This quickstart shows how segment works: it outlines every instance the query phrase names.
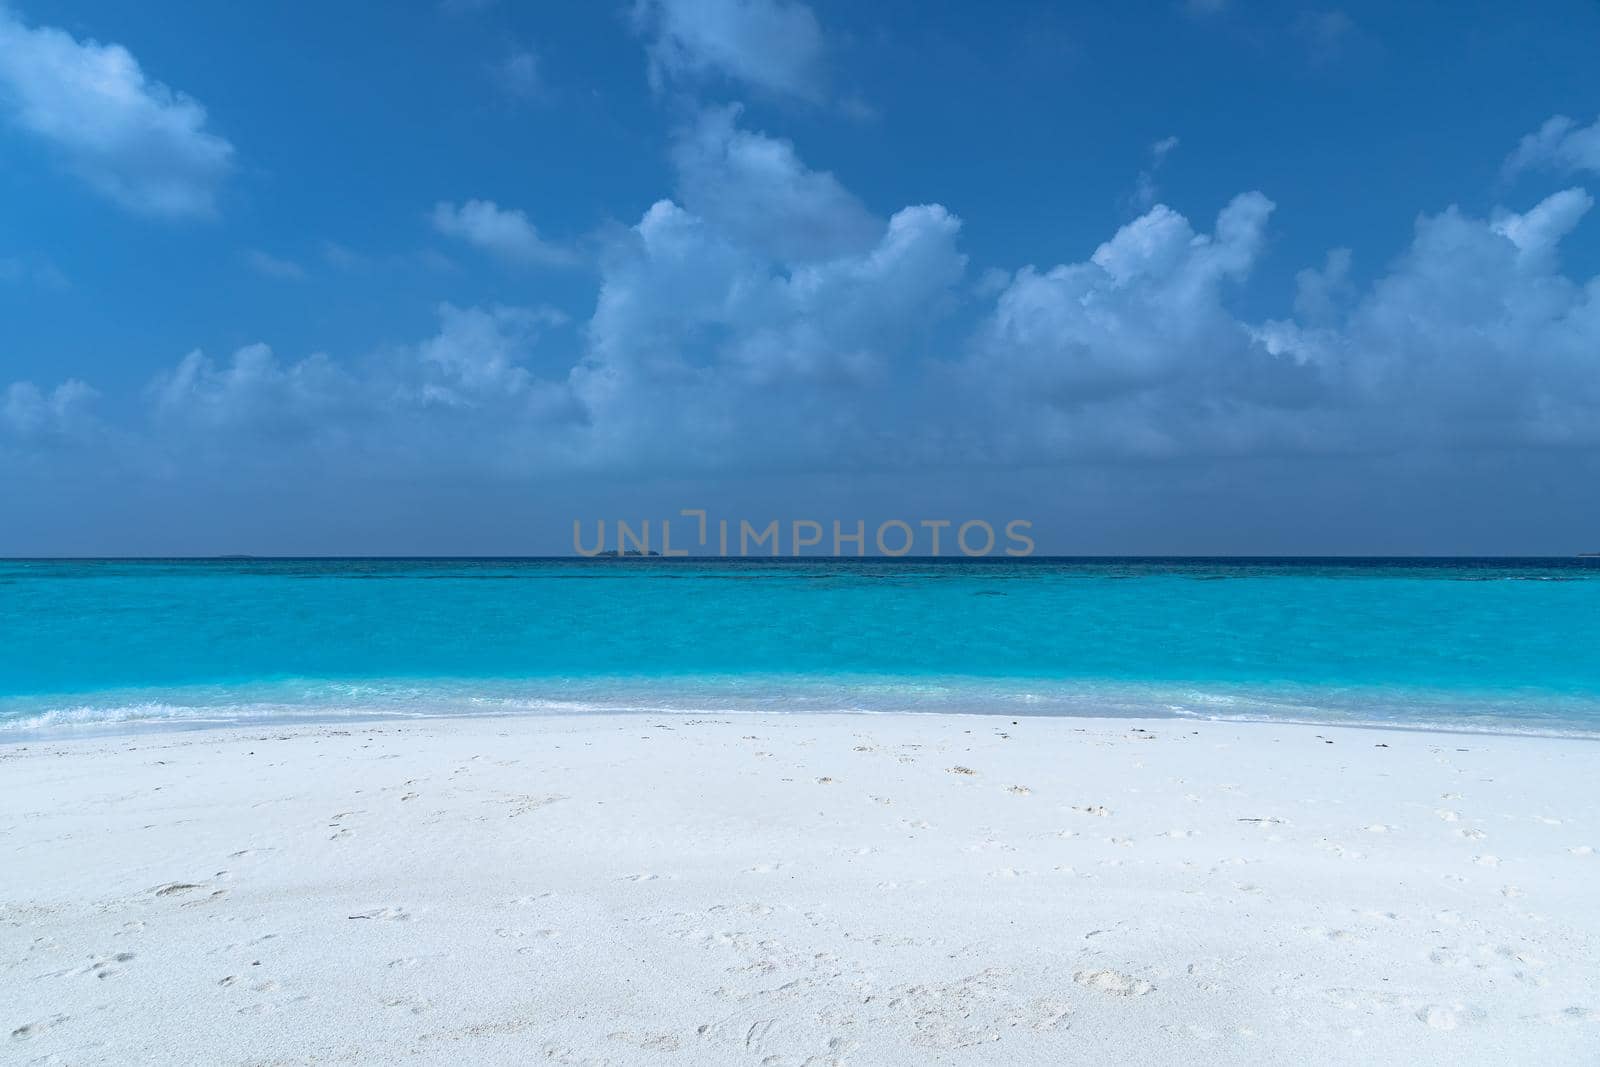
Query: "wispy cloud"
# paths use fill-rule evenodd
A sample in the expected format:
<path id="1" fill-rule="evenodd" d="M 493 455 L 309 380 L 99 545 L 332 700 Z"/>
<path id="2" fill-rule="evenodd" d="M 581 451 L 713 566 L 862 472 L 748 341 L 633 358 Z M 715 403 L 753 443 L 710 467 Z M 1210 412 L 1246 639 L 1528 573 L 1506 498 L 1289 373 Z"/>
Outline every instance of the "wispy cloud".
<path id="1" fill-rule="evenodd" d="M 70 287 L 70 282 L 62 271 L 50 260 L 33 257 L 0 255 L 0 284 L 34 284 L 53 289 L 65 289 Z"/>
<path id="2" fill-rule="evenodd" d="M 798 0 L 638 0 L 633 9 L 634 23 L 648 39 L 651 80 L 659 87 L 671 81 L 701 81 L 715 77 L 725 77 L 775 96 L 821 102 L 827 95 L 824 36 L 812 9 Z"/>
<path id="3" fill-rule="evenodd" d="M 1159 191 L 1156 181 L 1157 172 L 1161 169 L 1167 158 L 1179 145 L 1179 139 L 1175 136 L 1168 136 L 1151 144 L 1148 150 L 1149 159 L 1146 167 L 1139 172 L 1132 197 L 1132 201 L 1136 208 L 1143 211 L 1154 205 L 1159 197 Z"/>
<path id="4" fill-rule="evenodd" d="M 299 263 L 272 255 L 261 250 L 251 249 L 244 253 L 245 262 L 258 273 L 266 277 L 282 280 L 300 281 L 306 278 L 306 271 Z"/>
<path id="5" fill-rule="evenodd" d="M 532 49 L 519 48 L 492 67 L 492 73 L 497 84 L 508 97 L 520 102 L 530 102 L 540 99 L 546 91 L 542 76 L 538 55 Z"/>
<path id="6" fill-rule="evenodd" d="M 1294 30 L 1307 47 L 1311 60 L 1318 64 L 1329 64 L 1340 58 L 1357 33 L 1355 22 L 1346 12 L 1336 9 L 1304 12 L 1295 21 Z"/>
<path id="7" fill-rule="evenodd" d="M 1569 172 L 1580 171 L 1600 172 L 1600 117 L 1586 127 L 1565 115 L 1557 115 L 1548 120 L 1536 131 L 1525 136 L 1505 163 L 1504 170 L 1508 177 L 1530 169 L 1546 169 Z"/>
<path id="8" fill-rule="evenodd" d="M 502 208 L 493 201 L 473 199 L 459 205 L 443 201 L 437 203 L 431 215 L 432 226 L 441 234 L 459 239 L 509 261 L 526 264 L 567 265 L 577 258 L 570 250 L 544 240 L 524 213 L 516 209 Z"/>

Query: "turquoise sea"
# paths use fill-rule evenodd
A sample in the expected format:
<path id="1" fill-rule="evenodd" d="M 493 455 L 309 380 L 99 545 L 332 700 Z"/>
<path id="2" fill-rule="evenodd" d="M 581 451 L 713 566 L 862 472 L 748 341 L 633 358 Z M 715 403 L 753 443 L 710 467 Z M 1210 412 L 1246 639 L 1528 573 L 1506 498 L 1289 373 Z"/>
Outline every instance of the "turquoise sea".
<path id="1" fill-rule="evenodd" d="M 180 560 L 0 561 L 0 738 L 151 723 L 173 724 L 619 709 L 695 712 L 857 710 L 1258 718 L 1600 735 L 1600 559 L 1050 559 L 904 560 Z"/>

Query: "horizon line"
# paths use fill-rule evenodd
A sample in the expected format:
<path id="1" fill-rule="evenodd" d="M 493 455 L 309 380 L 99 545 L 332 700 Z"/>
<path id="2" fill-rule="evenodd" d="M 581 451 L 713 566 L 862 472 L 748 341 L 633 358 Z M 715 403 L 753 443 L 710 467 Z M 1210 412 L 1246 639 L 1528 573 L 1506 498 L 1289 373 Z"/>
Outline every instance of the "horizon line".
<path id="1" fill-rule="evenodd" d="M 1550 560 L 1593 559 L 1600 563 L 1600 552 L 1579 552 L 1559 554 L 1486 554 L 1464 553 L 1426 554 L 1398 553 L 1239 553 L 1217 554 L 1166 553 L 1095 553 L 1033 554 L 1025 556 L 987 555 L 892 555 L 878 554 L 846 555 L 823 554 L 805 555 L 635 555 L 604 552 L 593 555 L 571 554 L 455 554 L 441 555 L 387 554 L 256 554 L 232 553 L 189 555 L 62 555 L 56 556 L 0 555 L 0 562 L 198 562 L 391 561 L 403 562 L 494 561 L 540 562 L 544 561 L 711 562 L 850 562 L 869 561 L 892 562 L 986 562 L 995 563 L 1074 560 L 1201 560 L 1205 561 L 1250 560 L 1304 561 L 1309 560 Z"/>

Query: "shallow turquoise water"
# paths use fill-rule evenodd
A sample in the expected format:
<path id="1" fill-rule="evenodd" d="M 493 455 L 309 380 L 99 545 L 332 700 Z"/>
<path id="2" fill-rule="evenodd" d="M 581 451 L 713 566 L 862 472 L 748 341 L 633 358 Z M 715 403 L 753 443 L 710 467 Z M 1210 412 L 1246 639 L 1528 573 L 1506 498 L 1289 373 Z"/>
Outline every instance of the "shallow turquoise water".
<path id="1" fill-rule="evenodd" d="M 958 710 L 1006 713 L 1175 714 L 1600 732 L 1600 560 L 1225 560 L 654 561 L 656 560 L 0 561 L 0 731 L 143 720 L 187 722 L 580 708 Z"/>

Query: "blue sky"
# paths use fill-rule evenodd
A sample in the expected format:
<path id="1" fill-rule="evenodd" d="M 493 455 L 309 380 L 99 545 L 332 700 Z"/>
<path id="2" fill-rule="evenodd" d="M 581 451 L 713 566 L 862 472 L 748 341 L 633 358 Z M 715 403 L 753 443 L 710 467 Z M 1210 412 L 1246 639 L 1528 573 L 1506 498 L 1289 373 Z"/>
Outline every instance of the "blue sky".
<path id="1" fill-rule="evenodd" d="M 1212 0 L 1120 5 L 662 0 L 609 4 L 449 0 L 408 5 L 0 3 L 0 553 L 534 553 L 566 550 L 573 518 L 660 516 L 699 505 L 736 518 L 1032 518 L 1042 552 L 1567 552 L 1600 547 L 1600 223 L 1589 189 L 1600 185 L 1600 4 L 1314 4 Z"/>

